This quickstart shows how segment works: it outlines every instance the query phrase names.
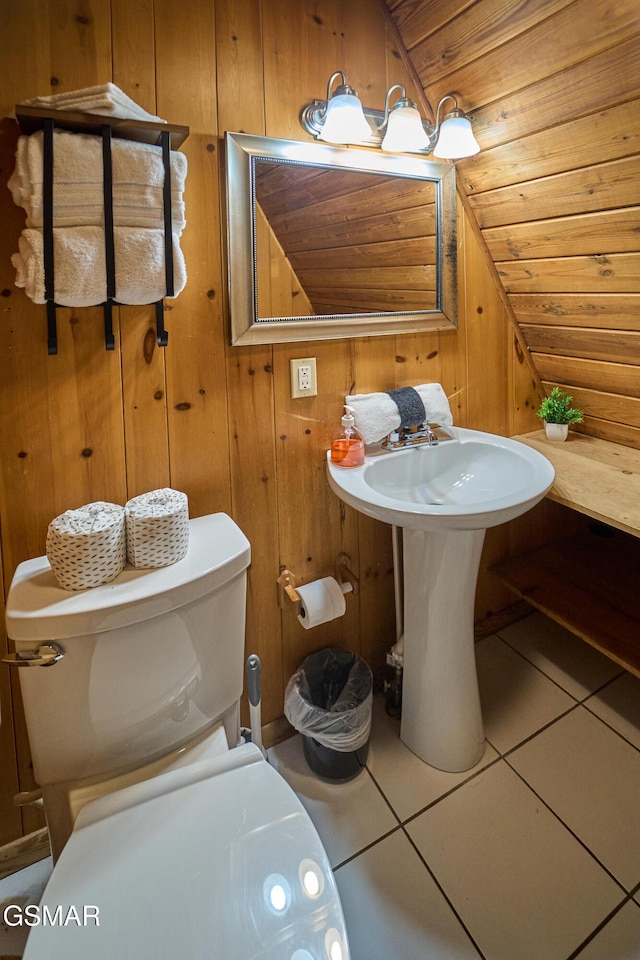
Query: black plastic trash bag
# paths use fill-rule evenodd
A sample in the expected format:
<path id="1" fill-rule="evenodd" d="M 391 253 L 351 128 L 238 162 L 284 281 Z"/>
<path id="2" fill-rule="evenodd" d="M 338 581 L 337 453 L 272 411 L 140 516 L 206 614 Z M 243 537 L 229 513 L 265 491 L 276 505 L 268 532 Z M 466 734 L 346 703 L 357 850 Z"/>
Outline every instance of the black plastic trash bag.
<path id="1" fill-rule="evenodd" d="M 305 756 L 312 770 L 320 776 L 333 781 L 349 780 L 358 773 L 366 762 L 371 725 L 373 682 L 371 669 L 363 659 L 350 652 L 338 649 L 325 649 L 307 656 L 289 682 L 285 694 L 284 713 L 291 725 L 305 737 L 303 744 Z"/>

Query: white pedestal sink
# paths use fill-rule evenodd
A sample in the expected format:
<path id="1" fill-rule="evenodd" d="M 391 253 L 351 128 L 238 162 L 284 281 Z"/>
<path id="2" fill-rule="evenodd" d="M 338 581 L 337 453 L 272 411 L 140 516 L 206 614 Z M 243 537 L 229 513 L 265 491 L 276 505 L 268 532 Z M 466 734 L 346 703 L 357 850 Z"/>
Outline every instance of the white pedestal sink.
<path id="1" fill-rule="evenodd" d="M 377 447 L 368 449 L 364 466 L 348 469 L 334 466 L 328 458 L 328 478 L 331 489 L 345 502 L 367 515 L 403 528 L 404 606 L 404 658 L 401 739 L 418 756 L 432 766 L 449 771 L 463 771 L 475 765 L 484 753 L 484 736 L 475 663 L 473 618 L 476 583 L 485 529 L 517 517 L 541 501 L 554 480 L 554 468 L 544 456 L 520 442 L 465 428 L 452 428 L 453 439 L 389 452 Z"/>

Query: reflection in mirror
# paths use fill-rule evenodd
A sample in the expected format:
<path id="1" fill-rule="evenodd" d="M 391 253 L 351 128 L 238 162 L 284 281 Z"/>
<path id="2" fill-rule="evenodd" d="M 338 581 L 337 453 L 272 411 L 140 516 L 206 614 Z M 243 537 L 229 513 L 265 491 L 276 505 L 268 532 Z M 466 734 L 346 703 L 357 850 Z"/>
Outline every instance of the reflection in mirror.
<path id="1" fill-rule="evenodd" d="M 455 294 L 455 172 L 452 166 L 414 158 L 234 134 L 226 134 L 230 312 L 233 343 L 292 341 L 450 328 L 456 325 Z"/>
<path id="2" fill-rule="evenodd" d="M 436 280 L 436 185 L 430 180 L 404 180 L 372 173 L 308 166 L 298 166 L 257 159 L 255 164 L 256 248 L 259 317 L 291 317 L 290 305 L 281 303 L 271 292 L 271 271 L 266 268 L 279 252 L 283 261 L 287 261 L 301 288 L 293 307 L 295 315 L 361 314 L 378 312 L 435 310 L 437 305 Z M 274 242 L 279 250 L 271 250 Z"/>

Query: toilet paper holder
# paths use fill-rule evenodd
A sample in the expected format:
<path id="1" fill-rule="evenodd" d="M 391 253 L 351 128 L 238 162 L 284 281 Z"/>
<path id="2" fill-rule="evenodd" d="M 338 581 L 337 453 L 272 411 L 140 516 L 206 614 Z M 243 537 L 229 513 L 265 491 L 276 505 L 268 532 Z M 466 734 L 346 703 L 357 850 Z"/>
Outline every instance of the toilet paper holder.
<path id="1" fill-rule="evenodd" d="M 359 580 L 350 567 L 350 557 L 345 553 L 340 553 L 336 559 L 335 568 L 335 577 L 339 584 L 348 583 L 351 585 L 352 591 L 356 595 L 359 591 Z"/>
<path id="2" fill-rule="evenodd" d="M 286 568 L 283 568 L 277 580 L 278 592 L 278 601 L 280 609 L 285 609 L 292 604 L 296 616 L 301 614 L 301 599 L 295 588 L 296 586 L 296 579 L 293 573 Z"/>
<path id="3" fill-rule="evenodd" d="M 295 575 L 288 568 L 283 567 L 277 580 L 279 605 L 281 609 L 287 609 L 293 606 L 294 614 L 301 615 L 301 599 L 296 589 L 297 583 Z M 349 592 L 359 593 L 359 580 L 350 567 L 350 559 L 346 553 L 342 553 L 337 556 L 335 567 L 335 578 L 340 585 L 347 583 L 351 586 Z"/>

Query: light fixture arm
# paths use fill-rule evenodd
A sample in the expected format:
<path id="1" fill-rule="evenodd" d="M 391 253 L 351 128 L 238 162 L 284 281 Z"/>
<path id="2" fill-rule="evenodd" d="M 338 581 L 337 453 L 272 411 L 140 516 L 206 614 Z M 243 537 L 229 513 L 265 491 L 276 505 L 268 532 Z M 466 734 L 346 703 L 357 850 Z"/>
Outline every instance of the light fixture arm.
<path id="1" fill-rule="evenodd" d="M 429 136 L 433 143 L 437 141 L 443 119 L 455 116 L 464 116 L 464 113 L 458 107 L 457 101 L 456 97 L 450 94 L 447 94 L 442 97 L 437 106 L 435 117 L 435 125 L 433 129 L 433 134 Z M 441 117 L 441 110 L 443 103 L 448 100 L 453 101 L 454 106 L 452 110 L 447 113 L 445 117 Z"/>
<path id="2" fill-rule="evenodd" d="M 349 86 L 346 82 L 345 74 L 341 71 L 336 71 L 330 76 L 327 86 L 327 90 L 326 101 L 327 105 L 331 97 L 331 88 L 336 78 L 340 77 L 342 81 L 340 86 L 344 87 L 348 87 L 349 92 L 353 92 L 353 88 L 349 87 Z"/>
<path id="3" fill-rule="evenodd" d="M 398 83 L 390 87 L 387 92 L 385 98 L 384 117 L 382 122 L 378 128 L 381 133 L 386 129 L 388 123 L 390 110 L 390 102 L 391 94 L 396 90 L 400 90 L 402 95 L 396 102 L 395 107 L 404 102 L 411 105 L 411 101 L 408 100 L 406 96 L 406 90 L 404 86 Z"/>

